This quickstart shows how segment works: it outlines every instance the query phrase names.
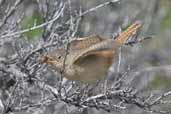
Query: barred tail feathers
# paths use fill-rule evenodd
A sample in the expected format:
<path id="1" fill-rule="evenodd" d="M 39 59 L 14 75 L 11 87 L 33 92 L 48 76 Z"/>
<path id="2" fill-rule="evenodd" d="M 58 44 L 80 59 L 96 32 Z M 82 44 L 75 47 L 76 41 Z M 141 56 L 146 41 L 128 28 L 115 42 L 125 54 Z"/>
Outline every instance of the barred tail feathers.
<path id="1" fill-rule="evenodd" d="M 117 45 L 121 45 L 125 43 L 131 36 L 135 34 L 137 30 L 141 27 L 141 22 L 139 21 L 137 21 L 134 23 L 123 32 L 117 37 L 115 41 L 119 44 Z"/>

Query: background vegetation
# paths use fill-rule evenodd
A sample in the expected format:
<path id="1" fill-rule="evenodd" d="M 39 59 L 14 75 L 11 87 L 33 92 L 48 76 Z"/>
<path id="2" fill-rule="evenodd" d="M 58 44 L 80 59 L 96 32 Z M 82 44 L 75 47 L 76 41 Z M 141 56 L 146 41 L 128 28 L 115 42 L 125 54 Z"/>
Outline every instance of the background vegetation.
<path id="1" fill-rule="evenodd" d="M 21 113 L 36 114 L 66 114 L 70 113 L 75 114 L 97 114 L 95 113 L 128 114 L 171 113 L 171 26 L 171 0 L 0 0 L 0 112 L 5 114 L 6 113 L 23 114 Z M 145 40 L 132 46 L 124 45 L 120 52 L 120 62 L 113 65 L 109 73 L 107 87 L 106 89 L 108 94 L 104 94 L 104 83 L 102 82 L 96 85 L 87 85 L 69 81 L 65 79 L 61 80 L 60 75 L 49 66 L 40 64 L 39 59 L 48 52 L 52 52 L 55 48 L 66 47 L 67 42 L 74 37 L 81 37 L 88 36 L 92 34 L 96 34 L 108 38 L 112 38 L 118 34 L 136 20 L 142 21 L 143 25 L 139 33 L 138 38 L 152 36 L 153 38 L 149 40 Z"/>

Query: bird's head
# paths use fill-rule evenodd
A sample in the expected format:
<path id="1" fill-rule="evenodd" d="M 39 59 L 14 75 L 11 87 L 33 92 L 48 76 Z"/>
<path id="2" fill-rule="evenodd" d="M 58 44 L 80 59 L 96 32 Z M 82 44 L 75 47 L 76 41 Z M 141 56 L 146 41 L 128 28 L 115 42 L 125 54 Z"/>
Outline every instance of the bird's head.
<path id="1" fill-rule="evenodd" d="M 58 71 L 62 71 L 60 70 L 62 69 L 64 65 L 64 61 L 66 54 L 66 50 L 64 49 L 58 49 L 45 56 L 40 60 L 40 63 L 44 64 L 43 63 L 52 65 L 57 68 Z"/>

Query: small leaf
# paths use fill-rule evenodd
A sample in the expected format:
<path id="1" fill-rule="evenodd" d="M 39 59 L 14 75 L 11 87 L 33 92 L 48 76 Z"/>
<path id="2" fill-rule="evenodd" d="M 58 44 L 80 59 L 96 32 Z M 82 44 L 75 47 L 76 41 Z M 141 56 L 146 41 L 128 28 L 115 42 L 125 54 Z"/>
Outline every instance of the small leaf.
<path id="1" fill-rule="evenodd" d="M 31 28 L 38 25 L 42 24 L 43 22 L 42 16 L 39 14 L 41 13 L 35 12 L 31 15 L 33 16 L 27 17 L 25 17 L 21 23 L 22 28 L 25 29 Z M 24 33 L 24 34 L 28 39 L 29 40 L 35 40 L 41 37 L 43 30 L 43 28 L 37 28 L 39 29 L 32 30 Z"/>

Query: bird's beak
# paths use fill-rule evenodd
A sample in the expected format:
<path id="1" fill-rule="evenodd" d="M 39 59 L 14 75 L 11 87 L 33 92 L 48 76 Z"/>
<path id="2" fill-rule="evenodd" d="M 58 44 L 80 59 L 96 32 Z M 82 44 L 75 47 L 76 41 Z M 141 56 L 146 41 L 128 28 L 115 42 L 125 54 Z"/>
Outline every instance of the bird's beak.
<path id="1" fill-rule="evenodd" d="M 42 64 L 46 63 L 47 64 L 54 64 L 54 60 L 55 61 L 52 57 L 46 56 L 41 59 L 40 60 L 41 65 Z"/>

